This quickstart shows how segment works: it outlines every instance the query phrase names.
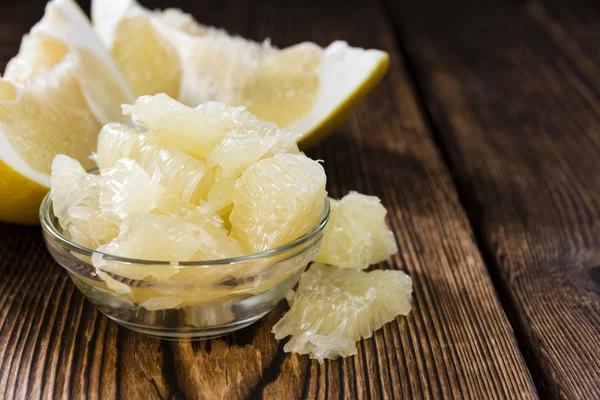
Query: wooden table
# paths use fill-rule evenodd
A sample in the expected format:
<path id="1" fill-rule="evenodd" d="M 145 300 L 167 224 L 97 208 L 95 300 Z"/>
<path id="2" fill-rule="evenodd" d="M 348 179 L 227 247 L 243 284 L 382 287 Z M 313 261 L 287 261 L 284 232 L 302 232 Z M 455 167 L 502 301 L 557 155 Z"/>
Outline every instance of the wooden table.
<path id="1" fill-rule="evenodd" d="M 226 337 L 205 342 L 187 343 L 162 342 L 125 330 L 95 311 L 44 249 L 39 227 L 0 226 L 0 398 L 185 398 L 196 399 L 245 398 L 415 398 L 500 399 L 550 398 L 599 399 L 600 391 L 600 6 L 594 0 L 549 1 L 353 1 L 341 6 L 325 1 L 298 1 L 291 5 L 276 1 L 170 2 L 163 0 L 146 6 L 179 6 L 194 14 L 199 20 L 257 40 L 270 36 L 278 47 L 309 39 L 323 46 L 341 37 L 355 46 L 380 48 L 390 53 L 391 65 L 387 78 L 353 113 L 338 130 L 309 154 L 325 161 L 330 194 L 338 198 L 353 189 L 381 197 L 389 212 L 389 222 L 396 235 L 400 252 L 381 267 L 405 270 L 414 280 L 413 312 L 385 326 L 370 339 L 360 342 L 357 356 L 323 364 L 285 352 L 269 331 L 287 307 L 282 304 L 253 326 Z M 17 51 L 20 38 L 42 15 L 42 0 L 27 0 L 3 5 L 0 14 L 0 67 Z"/>

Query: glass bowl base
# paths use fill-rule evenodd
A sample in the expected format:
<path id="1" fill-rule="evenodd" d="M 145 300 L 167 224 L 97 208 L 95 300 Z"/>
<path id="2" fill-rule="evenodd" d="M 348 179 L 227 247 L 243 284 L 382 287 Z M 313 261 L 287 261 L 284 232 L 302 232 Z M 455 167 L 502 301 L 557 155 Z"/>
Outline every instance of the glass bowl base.
<path id="1" fill-rule="evenodd" d="M 184 331 L 180 329 L 171 331 L 159 328 L 153 328 L 119 320 L 109 315 L 104 314 L 110 319 L 122 326 L 133 331 L 158 339 L 170 341 L 195 341 L 206 340 L 221 337 L 249 326 L 257 321 L 267 314 L 270 310 L 248 319 L 225 325 L 207 328 L 188 328 Z"/>

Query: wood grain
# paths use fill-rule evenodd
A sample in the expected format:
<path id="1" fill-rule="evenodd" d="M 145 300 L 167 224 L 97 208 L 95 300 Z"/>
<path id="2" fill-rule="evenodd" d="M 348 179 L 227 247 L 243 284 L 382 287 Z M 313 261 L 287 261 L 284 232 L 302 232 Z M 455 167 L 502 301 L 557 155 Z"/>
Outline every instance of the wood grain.
<path id="1" fill-rule="evenodd" d="M 387 325 L 371 338 L 359 343 L 359 353 L 353 357 L 323 364 L 283 352 L 283 342 L 277 342 L 269 331 L 285 309 L 284 303 L 253 326 L 226 337 L 205 342 L 187 343 L 162 342 L 122 329 L 94 310 L 45 252 L 38 229 L 0 225 L 0 351 L 0 398 L 188 398 L 192 399 L 251 398 L 444 398 L 535 398 L 537 393 L 506 317 L 502 309 L 447 170 L 429 132 L 399 56 L 391 28 L 381 9 L 373 2 L 351 2 L 342 7 L 317 1 L 293 3 L 228 1 L 216 4 L 174 2 L 204 22 L 225 27 L 233 32 L 261 40 L 269 35 L 279 47 L 309 39 L 323 45 L 342 37 L 357 46 L 381 48 L 391 53 L 391 69 L 384 83 L 360 105 L 343 126 L 309 154 L 325 161 L 330 194 L 338 198 L 352 189 L 380 196 L 389 211 L 389 222 L 397 237 L 400 253 L 378 267 L 403 269 L 411 275 L 414 285 L 413 313 Z M 25 5 L 0 15 L 1 38 L 3 62 L 17 50 L 18 38 L 39 17 L 41 4 L 30 0 Z M 153 2 L 152 6 L 166 6 L 165 2 Z"/>
<path id="2" fill-rule="evenodd" d="M 402 43 L 409 57 L 437 131 L 439 142 L 446 151 L 479 236 L 490 256 L 494 278 L 515 326 L 529 364 L 545 398 L 600 398 L 600 181 L 598 173 L 600 154 L 600 11 L 596 2 L 576 1 L 487 2 L 463 1 L 451 6 L 432 1 L 417 2 L 390 2 Z"/>

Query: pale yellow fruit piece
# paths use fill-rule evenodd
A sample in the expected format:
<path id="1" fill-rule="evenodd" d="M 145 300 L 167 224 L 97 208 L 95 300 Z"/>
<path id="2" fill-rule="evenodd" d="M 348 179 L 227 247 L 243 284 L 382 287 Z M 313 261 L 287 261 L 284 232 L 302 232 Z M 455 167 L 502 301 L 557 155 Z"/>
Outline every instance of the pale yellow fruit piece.
<path id="1" fill-rule="evenodd" d="M 234 238 L 228 236 L 229 232 L 223 225 L 223 221 L 221 217 L 210 208 L 202 206 L 196 206 L 192 203 L 180 202 L 167 202 L 160 210 L 160 212 L 169 215 L 174 215 L 205 230 L 215 241 L 206 241 L 206 244 L 199 253 L 194 254 L 193 261 L 213 260 L 238 257 L 244 254 L 240 245 Z"/>
<path id="2" fill-rule="evenodd" d="M 11 101 L 15 101 L 17 96 L 17 90 L 15 86 L 9 82 L 8 82 L 4 80 L 0 79 L 0 101 L 5 102 Z"/>
<path id="3" fill-rule="evenodd" d="M 127 263 L 114 260 L 109 256 L 127 257 L 127 249 L 122 246 L 119 239 L 116 239 L 111 242 L 97 248 L 95 253 L 91 256 L 92 264 L 96 270 L 96 274 L 107 284 L 108 288 L 119 294 L 129 293 L 132 291 L 127 280 L 165 280 L 173 277 L 178 271 L 175 262 L 170 265 L 158 265 L 134 263 Z"/>
<path id="4" fill-rule="evenodd" d="M 179 216 L 189 222 L 196 224 L 200 224 L 209 223 L 223 230 L 223 221 L 218 214 L 216 214 L 212 208 L 206 207 L 206 203 L 199 205 L 192 203 L 183 201 L 178 198 L 172 196 L 167 192 L 162 195 L 159 200 L 158 208 L 156 213 L 161 214 L 171 214 Z"/>
<path id="5" fill-rule="evenodd" d="M 242 113 L 245 124 L 238 124 L 234 127 L 235 131 L 226 133 L 221 142 L 212 149 L 207 159 L 207 166 L 215 168 L 214 182 L 207 196 L 208 203 L 221 215 L 225 215 L 230 211 L 234 185 L 243 172 L 261 159 L 270 157 L 282 153 L 299 153 L 296 142 L 297 136 L 296 134 L 278 129 L 274 124 L 261 122 L 249 113 Z"/>
<path id="6" fill-rule="evenodd" d="M 154 11 L 145 10 L 133 0 L 93 0 L 92 13 L 96 29 L 108 48 L 116 41 L 118 28 L 121 22 L 133 17 L 145 18 L 157 33 L 176 49 L 181 70 L 181 82 L 178 100 L 193 106 L 208 101 L 219 101 L 238 106 L 245 106 L 263 120 L 274 122 L 286 129 L 302 135 L 300 142 L 302 146 L 315 144 L 336 127 L 357 102 L 377 84 L 386 73 L 390 61 L 387 53 L 377 50 L 368 50 L 350 47 L 345 41 L 335 41 L 324 49 L 313 43 L 302 43 L 280 50 L 272 47 L 267 40 L 262 44 L 231 35 L 221 29 L 204 26 L 194 21 L 192 17 L 178 10 Z M 156 49 L 160 49 L 161 45 L 155 44 Z"/>
<path id="7" fill-rule="evenodd" d="M 296 146 L 294 134 L 281 132 L 275 125 L 261 121 L 242 107 L 233 107 L 222 103 L 212 102 L 201 104 L 195 108 L 188 107 L 164 94 L 160 94 L 153 96 L 143 96 L 138 99 L 133 106 L 129 105 L 123 106 L 123 110 L 126 115 L 130 115 L 134 123 L 148 130 L 147 135 L 160 145 L 169 146 L 174 146 L 204 160 L 229 132 L 244 133 L 252 133 L 256 136 L 263 137 L 274 137 L 279 138 L 273 146 L 275 152 L 277 148 L 293 150 Z"/>
<path id="8" fill-rule="evenodd" d="M 232 236 L 238 240 L 246 251 L 250 253 L 264 251 L 289 242 L 299 237 L 316 225 L 322 215 L 326 193 L 325 188 L 326 178 L 322 166 L 317 162 L 301 154 L 278 154 L 271 158 L 263 159 L 245 171 L 236 183 L 233 193 L 233 209 L 230 216 Z"/>
<path id="9" fill-rule="evenodd" d="M 119 227 L 118 220 L 114 219 L 99 209 L 98 204 L 96 203 L 89 205 L 78 205 L 72 206 L 69 210 L 66 229 L 62 233 L 72 241 L 88 249 L 94 249 L 113 240 L 118 234 Z"/>
<path id="10" fill-rule="evenodd" d="M 376 270 L 367 273 L 360 270 L 345 270 L 314 263 L 301 277 L 297 290 L 287 296 L 290 309 L 272 329 L 276 339 L 282 339 L 287 336 L 291 336 L 283 351 L 307 355 L 322 362 L 326 359 L 334 359 L 357 354 L 356 343 L 359 339 L 371 337 L 374 331 L 381 328 L 384 324 L 394 320 L 399 315 L 408 315 L 411 309 L 412 279 L 402 271 Z"/>
<path id="11" fill-rule="evenodd" d="M 102 210 L 107 213 L 111 213 L 122 219 L 131 214 L 142 212 L 150 212 L 157 207 L 161 190 L 159 186 L 160 175 L 157 174 L 152 177 L 137 163 L 134 160 L 123 158 L 116 162 L 115 166 L 102 171 L 99 199 L 100 205 Z"/>
<path id="12" fill-rule="evenodd" d="M 210 153 L 207 160 L 208 167 L 220 167 L 221 177 L 239 177 L 248 168 L 262 158 L 267 158 L 280 153 L 297 153 L 299 152 L 296 142 L 296 134 L 289 132 L 281 131 L 274 127 L 267 132 L 266 130 L 242 130 L 227 133 L 221 141 Z"/>
<path id="13" fill-rule="evenodd" d="M 221 168 L 216 170 L 214 181 L 207 195 L 207 203 L 205 206 L 220 214 L 226 214 L 227 209 L 231 209 L 232 200 L 234 187 L 237 181 L 238 177 L 223 176 Z"/>
<path id="14" fill-rule="evenodd" d="M 68 47 L 63 41 L 44 34 L 37 34 L 33 35 L 25 35 L 22 40 L 19 51 L 18 56 L 13 58 L 7 65 L 4 76 L 16 82 L 25 82 L 30 79 L 39 72 L 46 71 L 64 58 L 69 51 Z"/>
<path id="15" fill-rule="evenodd" d="M 195 275 L 203 273 L 202 269 L 179 269 L 176 263 L 186 261 L 194 261 L 235 257 L 241 255 L 241 250 L 238 244 L 232 239 L 228 237 L 225 231 L 213 225 L 208 219 L 202 222 L 199 217 L 195 217 L 194 223 L 176 215 L 162 215 L 147 213 L 136 213 L 126 217 L 121 225 L 119 236 L 108 245 L 98 248 L 98 252 L 128 258 L 152 261 L 166 261 L 171 262 L 172 266 L 135 263 L 119 263 L 99 254 L 95 256 L 92 260 L 96 268 L 119 277 L 138 280 L 147 279 L 154 279 L 158 280 L 171 279 L 181 271 L 185 270 L 186 274 L 181 279 L 193 279 Z"/>
<path id="16" fill-rule="evenodd" d="M 213 215 L 198 212 L 192 215 L 193 211 L 183 216 L 175 214 L 136 214 L 125 220 L 121 227 L 122 234 L 118 237 L 121 244 L 122 252 L 126 257 L 163 261 L 193 261 L 212 260 L 237 257 L 243 255 L 240 245 L 234 239 L 229 237 L 226 230 L 216 224 Z"/>
<path id="17" fill-rule="evenodd" d="M 173 297 L 154 297 L 156 298 L 151 298 L 142 303 L 140 306 L 152 311 L 177 308 L 183 301 L 181 298 Z"/>
<path id="18" fill-rule="evenodd" d="M 133 106 L 123 106 L 123 110 L 126 115 L 130 115 L 134 123 L 149 130 L 148 135 L 152 137 L 160 144 L 170 144 L 199 158 L 206 158 L 214 146 L 218 144 L 230 128 L 230 124 L 221 113 L 221 109 L 214 113 L 204 111 L 211 105 L 202 105 L 200 111 L 184 105 L 164 94 L 159 94 L 154 96 L 143 96 L 138 99 Z"/>
<path id="19" fill-rule="evenodd" d="M 57 155 L 52 164 L 52 173 L 51 177 L 52 187 L 50 192 L 54 213 L 58 219 L 65 235 L 76 243 L 84 247 L 93 249 L 114 239 L 119 234 L 119 220 L 110 213 L 102 211 L 99 200 L 102 182 L 100 177 L 87 174 L 78 161 L 63 155 Z"/>
<path id="20" fill-rule="evenodd" d="M 192 104 L 196 101 L 214 100 L 245 106 L 260 118 L 284 126 L 308 113 L 314 105 L 319 87 L 318 67 L 321 63 L 321 49 L 314 44 L 304 43 L 279 51 L 267 45 L 263 46 L 257 43 L 230 36 L 226 32 L 212 28 L 207 28 L 207 32 L 200 36 L 195 36 L 187 48 L 181 52 L 185 68 L 181 96 L 184 102 Z M 210 63 L 202 62 L 208 58 L 214 61 Z M 195 90 L 204 90 L 202 95 Z M 210 98 L 206 99 L 206 94 L 211 94 Z"/>
<path id="21" fill-rule="evenodd" d="M 194 254 L 193 261 L 205 261 L 239 257 L 244 255 L 240 244 L 234 238 L 230 237 L 225 229 L 221 227 L 217 227 L 210 223 L 199 225 L 214 239 L 211 241 L 206 241 L 206 243 L 199 253 Z"/>
<path id="22" fill-rule="evenodd" d="M 231 225 L 229 220 L 229 216 L 232 210 L 233 206 L 232 202 L 233 188 L 237 180 L 226 180 L 229 182 L 216 181 L 209 192 L 208 200 L 202 203 L 198 208 L 202 209 L 204 213 L 209 212 L 218 216 L 221 224 L 228 232 L 231 230 Z"/>
<path id="23" fill-rule="evenodd" d="M 353 191 L 340 200 L 330 199 L 331 211 L 329 221 L 326 228 L 322 248 L 314 261 L 342 268 L 358 268 L 362 269 L 385 260 L 391 255 L 397 252 L 397 247 L 394 235 L 386 225 L 385 218 L 387 211 L 381 204 L 380 199 L 374 196 L 368 196 Z"/>
<path id="24" fill-rule="evenodd" d="M 128 82 L 136 96 L 164 93 L 172 97 L 178 98 L 181 76 L 181 70 L 179 57 L 173 45 L 162 38 L 146 17 L 140 16 L 131 16 L 123 19 L 118 23 L 114 35 L 114 40 L 110 49 L 110 53 L 127 78 Z"/>
<path id="25" fill-rule="evenodd" d="M 19 54 L 8 64 L 6 74 L 7 78 L 19 81 L 29 80 L 40 73 L 49 70 L 52 66 L 57 65 L 69 54 L 73 57 L 77 76 L 82 92 L 91 111 L 101 123 L 124 120 L 119 111 L 119 105 L 133 101 L 133 95 L 125 79 L 103 45 L 93 31 L 86 16 L 73 0 L 53 0 L 47 4 L 43 18 L 32 28 L 29 36 L 24 38 Z"/>
<path id="26" fill-rule="evenodd" d="M 0 220 L 21 223 L 39 223 L 38 211 L 40 202 L 50 186 L 50 167 L 55 154 L 65 154 L 78 159 L 87 169 L 93 165 L 88 159 L 94 145 L 102 121 L 121 118 L 119 111 L 119 102 L 133 101 L 124 79 L 93 32 L 85 15 L 72 0 L 54 0 L 48 3 L 44 16 L 23 39 L 19 54 L 9 62 L 4 79 L 0 79 L 0 167 L 3 179 L 0 185 L 4 194 L 0 200 Z"/>
<path id="27" fill-rule="evenodd" d="M 321 48 L 311 43 L 302 43 L 280 51 L 267 44 L 262 45 L 239 37 L 231 36 L 221 30 L 205 26 L 203 34 L 197 34 L 188 40 L 180 40 L 179 34 L 162 29 L 166 37 L 179 48 L 184 70 L 180 98 L 185 104 L 195 104 L 211 100 L 224 102 L 234 105 L 243 106 L 263 120 L 273 122 L 281 126 L 286 126 L 308 114 L 315 104 L 319 91 L 319 68 L 322 63 Z M 209 63 L 205 62 L 206 58 L 213 61 Z"/>
<path id="28" fill-rule="evenodd" d="M 103 126 L 97 138 L 96 152 L 91 157 L 96 163 L 99 169 L 103 170 L 114 166 L 118 160 L 122 158 L 139 159 L 140 150 L 145 146 L 139 143 L 143 140 L 143 132 L 139 131 L 121 123 L 110 123 Z"/>
<path id="29" fill-rule="evenodd" d="M 145 213 L 139 213 L 128 217 L 123 222 L 118 240 L 121 247 L 121 254 L 131 258 L 161 261 L 189 261 L 201 250 L 205 242 L 212 244 L 213 240 L 203 229 L 178 217 L 169 215 L 160 215 Z"/>
<path id="30" fill-rule="evenodd" d="M 212 183 L 212 176 L 206 176 L 207 169 L 204 161 L 195 158 L 184 152 L 172 147 L 162 147 L 153 142 L 147 135 L 125 125 L 114 123 L 105 125 L 98 136 L 98 142 L 95 159 L 101 170 L 113 166 L 120 158 L 131 158 L 141 165 L 147 173 L 153 176 L 158 172 L 160 173 L 160 185 L 164 187 L 166 192 L 185 202 L 207 198 L 209 187 Z"/>
<path id="31" fill-rule="evenodd" d="M 191 15 L 185 13 L 178 9 L 166 9 L 162 12 L 157 12 L 155 15 L 159 21 L 175 29 L 191 35 L 201 35 L 206 33 L 207 29 L 195 21 Z"/>
<path id="32" fill-rule="evenodd" d="M 304 43 L 275 52 L 268 52 L 262 61 L 262 67 L 258 68 L 252 77 L 245 86 L 242 94 L 243 104 L 247 106 L 249 110 L 261 119 L 273 122 L 281 126 L 287 126 L 308 114 L 315 104 L 318 94 L 320 82 L 318 70 L 322 63 L 321 48 L 311 43 Z"/>
<path id="33" fill-rule="evenodd" d="M 53 210 L 56 217 L 60 220 L 64 220 L 68 214 L 68 209 L 77 203 L 87 199 L 92 200 L 96 200 L 99 195 L 99 181 L 87 174 L 85 170 L 78 161 L 67 156 L 63 155 L 57 155 L 52 162 L 52 169 L 51 182 L 52 186 L 50 194 L 53 204 Z"/>
<path id="34" fill-rule="evenodd" d="M 90 110 L 83 95 L 73 64 L 68 59 L 54 68 L 51 73 L 40 75 L 24 85 L 12 84 L 17 96 L 13 101 L 0 101 L 0 134 L 4 135 L 19 158 L 36 171 L 48 174 L 55 154 L 63 153 L 82 161 L 86 169 L 93 165 L 87 158 L 93 150 L 96 138 L 101 126 Z M 12 85 L 8 81 L 4 81 L 4 86 Z"/>

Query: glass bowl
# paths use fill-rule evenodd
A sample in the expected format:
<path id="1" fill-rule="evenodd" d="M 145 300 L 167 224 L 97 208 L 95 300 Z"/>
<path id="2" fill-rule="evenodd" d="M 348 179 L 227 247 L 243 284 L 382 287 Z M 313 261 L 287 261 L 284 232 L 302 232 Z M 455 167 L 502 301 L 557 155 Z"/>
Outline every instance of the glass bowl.
<path id="1" fill-rule="evenodd" d="M 91 303 L 109 318 L 132 330 L 163 339 L 172 340 L 206 339 L 227 334 L 252 324 L 270 311 L 296 284 L 309 262 L 315 257 L 321 246 L 325 226 L 329 217 L 329 201 L 325 199 L 323 209 L 317 224 L 299 238 L 285 245 L 263 252 L 235 258 L 196 262 L 171 262 L 131 259 L 104 254 L 78 245 L 65 237 L 54 213 L 49 193 L 44 199 L 40 208 L 40 217 L 45 243 L 51 255 L 68 273 L 75 284 Z M 151 277 L 139 279 L 140 271 L 152 268 L 161 279 Z M 102 270 L 95 268 L 92 261 L 102 260 Z"/>

